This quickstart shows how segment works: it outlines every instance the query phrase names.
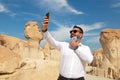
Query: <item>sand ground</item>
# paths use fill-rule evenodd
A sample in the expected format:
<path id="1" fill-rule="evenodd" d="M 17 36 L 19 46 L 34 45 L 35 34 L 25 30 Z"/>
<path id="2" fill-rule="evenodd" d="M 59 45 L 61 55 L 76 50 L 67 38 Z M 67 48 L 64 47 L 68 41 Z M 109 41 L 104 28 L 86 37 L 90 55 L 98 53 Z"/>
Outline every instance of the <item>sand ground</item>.
<path id="1" fill-rule="evenodd" d="M 99 76 L 89 75 L 87 74 L 85 79 L 88 80 L 116 80 L 114 79 L 110 79 Z"/>

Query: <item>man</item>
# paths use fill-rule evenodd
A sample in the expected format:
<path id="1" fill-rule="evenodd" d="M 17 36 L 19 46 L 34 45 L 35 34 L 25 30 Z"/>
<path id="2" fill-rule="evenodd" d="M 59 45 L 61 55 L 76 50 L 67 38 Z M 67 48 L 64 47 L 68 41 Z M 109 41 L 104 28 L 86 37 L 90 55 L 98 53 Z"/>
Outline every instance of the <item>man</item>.
<path id="1" fill-rule="evenodd" d="M 58 80 L 86 80 L 84 79 L 85 75 L 85 64 L 87 63 L 91 63 L 93 59 L 93 56 L 91 52 L 89 47 L 84 45 L 81 43 L 81 39 L 83 36 L 83 32 L 82 28 L 78 27 L 79 26 L 74 26 L 72 30 L 70 32 L 70 36 L 71 38 L 69 43 L 65 42 L 60 42 L 55 40 L 48 31 L 48 29 L 47 29 L 49 18 L 48 20 L 47 16 L 45 16 L 42 23 L 42 31 L 44 34 L 45 38 L 49 43 L 52 46 L 60 51 L 60 71 L 59 69 L 60 74 L 58 78 Z M 77 40 L 74 40 L 73 37 L 77 37 Z"/>

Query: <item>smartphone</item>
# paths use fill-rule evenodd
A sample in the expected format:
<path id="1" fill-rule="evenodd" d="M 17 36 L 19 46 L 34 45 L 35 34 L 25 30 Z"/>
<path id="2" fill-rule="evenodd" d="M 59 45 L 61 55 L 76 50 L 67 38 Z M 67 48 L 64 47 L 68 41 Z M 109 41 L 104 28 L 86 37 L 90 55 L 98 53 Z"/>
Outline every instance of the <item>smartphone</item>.
<path id="1" fill-rule="evenodd" d="M 45 16 L 47 16 L 48 20 L 49 19 L 50 13 L 48 11 Z"/>
<path id="2" fill-rule="evenodd" d="M 71 38 L 74 39 L 72 40 L 77 41 L 77 37 L 76 36 Z"/>

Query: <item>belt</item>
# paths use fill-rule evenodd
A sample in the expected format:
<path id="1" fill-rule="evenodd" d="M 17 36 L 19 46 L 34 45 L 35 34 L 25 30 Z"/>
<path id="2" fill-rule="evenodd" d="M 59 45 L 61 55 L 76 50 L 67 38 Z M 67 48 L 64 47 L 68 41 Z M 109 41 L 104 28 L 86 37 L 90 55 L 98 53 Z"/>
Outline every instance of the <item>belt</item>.
<path id="1" fill-rule="evenodd" d="M 61 79 L 59 80 L 85 80 L 84 77 L 76 78 L 67 78 L 61 75 L 59 75 L 59 79 L 57 80 Z"/>

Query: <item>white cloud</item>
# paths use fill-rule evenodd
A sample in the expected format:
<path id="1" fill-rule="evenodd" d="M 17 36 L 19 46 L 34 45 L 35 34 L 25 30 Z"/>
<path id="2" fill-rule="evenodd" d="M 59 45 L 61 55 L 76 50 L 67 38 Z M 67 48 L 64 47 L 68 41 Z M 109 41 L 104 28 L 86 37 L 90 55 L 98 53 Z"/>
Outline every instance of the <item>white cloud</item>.
<path id="1" fill-rule="evenodd" d="M 34 13 L 28 12 L 22 12 L 22 14 L 33 16 L 39 17 L 40 15 Z"/>
<path id="2" fill-rule="evenodd" d="M 101 47 L 100 45 L 99 38 L 100 36 L 99 35 L 100 33 L 99 32 L 95 32 L 97 28 L 98 29 L 102 28 L 102 25 L 97 23 L 95 23 L 92 25 L 87 25 L 87 27 L 85 25 L 83 26 L 87 28 L 89 28 L 85 31 L 84 36 L 82 40 L 86 43 L 83 44 L 87 44 L 93 49 L 91 50 L 97 49 Z M 70 35 L 69 32 L 72 28 L 73 27 L 68 27 L 58 23 L 54 21 L 55 23 L 58 27 L 56 30 L 52 31 L 50 31 L 51 34 L 56 40 L 61 41 L 68 41 L 70 39 Z M 91 27 L 94 25 L 94 27 L 92 29 Z M 92 30 L 95 30 L 91 32 L 88 32 Z"/>
<path id="3" fill-rule="evenodd" d="M 85 42 L 90 43 L 98 44 L 99 42 L 99 40 L 100 36 L 94 36 L 94 37 L 87 39 L 88 40 Z"/>
<path id="4" fill-rule="evenodd" d="M 72 26 L 70 27 L 69 28 L 66 24 L 66 26 L 59 23 L 54 20 L 55 21 L 51 21 L 55 23 L 53 24 L 55 24 L 59 27 L 54 31 L 49 32 L 52 34 L 54 38 L 61 41 L 65 41 L 65 40 L 69 39 L 70 35 L 69 32 L 72 28 Z M 77 26 L 80 26 L 82 29 L 83 27 L 83 29 L 85 33 L 84 32 L 84 36 L 99 36 L 98 32 L 96 35 L 96 32 L 92 31 L 94 32 L 90 33 L 88 32 L 94 30 L 98 29 L 103 28 L 103 23 L 101 22 L 97 22 L 99 23 L 95 23 L 91 25 L 87 25 L 83 24 Z M 89 41 L 88 40 L 88 42 L 89 42 Z"/>
<path id="5" fill-rule="evenodd" d="M 95 50 L 102 47 L 101 46 L 99 39 L 100 39 L 100 36 L 92 36 L 94 37 L 90 37 L 90 38 L 85 40 L 85 43 L 89 45 L 88 46 L 92 49 L 90 50 Z"/>
<path id="6" fill-rule="evenodd" d="M 7 10 L 7 7 L 6 9 L 4 5 L 0 3 L 0 12 L 9 12 L 9 10 Z"/>
<path id="7" fill-rule="evenodd" d="M 58 26 L 57 30 L 53 31 L 50 31 L 50 32 L 53 36 L 54 38 L 58 40 L 63 41 L 69 38 L 70 34 L 69 35 L 69 31 L 72 29 L 59 23 L 54 20 L 53 23 L 57 25 Z"/>
<path id="8" fill-rule="evenodd" d="M 112 7 L 116 8 L 120 7 L 120 2 L 118 2 L 114 4 L 113 3 Z"/>
<path id="9" fill-rule="evenodd" d="M 85 31 L 84 36 L 98 36 L 99 34 L 95 32 L 92 33 L 86 32 Z"/>
<path id="10" fill-rule="evenodd" d="M 6 7 L 2 4 L 0 2 L 0 13 L 4 12 L 5 13 L 6 13 L 12 17 L 13 17 L 17 14 L 15 13 L 14 13 L 11 11 L 6 8 L 8 7 Z"/>
<path id="11" fill-rule="evenodd" d="M 70 12 L 76 14 L 83 14 L 83 12 L 81 11 L 79 11 L 71 7 L 67 2 L 67 0 L 37 0 L 39 5 L 43 7 L 47 7 L 48 9 L 48 7 L 55 11 L 60 12 L 58 11 L 63 12 Z"/>
<path id="12" fill-rule="evenodd" d="M 34 19 L 38 19 L 38 20 L 44 17 L 39 14 L 28 12 L 21 12 L 22 15 L 27 16 L 29 17 L 25 17 L 24 21 L 25 20 L 31 21 L 29 20 L 34 21 Z"/>
<path id="13" fill-rule="evenodd" d="M 103 27 L 104 27 L 104 23 L 100 22 L 98 22 L 91 25 L 87 25 L 83 24 L 77 25 L 80 26 L 83 30 L 85 32 L 87 32 L 92 30 L 99 29 Z"/>
<path id="14" fill-rule="evenodd" d="M 85 31 L 83 39 L 82 39 L 85 43 L 83 44 L 87 44 L 93 49 L 91 50 L 97 49 L 101 47 L 100 44 L 99 40 L 100 34 L 99 36 L 100 32 L 96 32 L 96 30 L 102 28 L 103 27 L 101 23 L 97 22 L 99 23 L 95 23 L 91 25 L 88 25 L 86 26 L 82 24 L 82 29 L 83 27 L 88 29 L 85 30 Z M 58 27 L 56 30 L 52 31 L 50 31 L 51 34 L 56 40 L 61 41 L 68 41 L 70 39 L 70 35 L 69 32 L 72 28 L 73 27 L 68 27 L 54 21 L 55 23 Z M 91 30 L 95 30 L 93 31 L 91 33 Z"/>

